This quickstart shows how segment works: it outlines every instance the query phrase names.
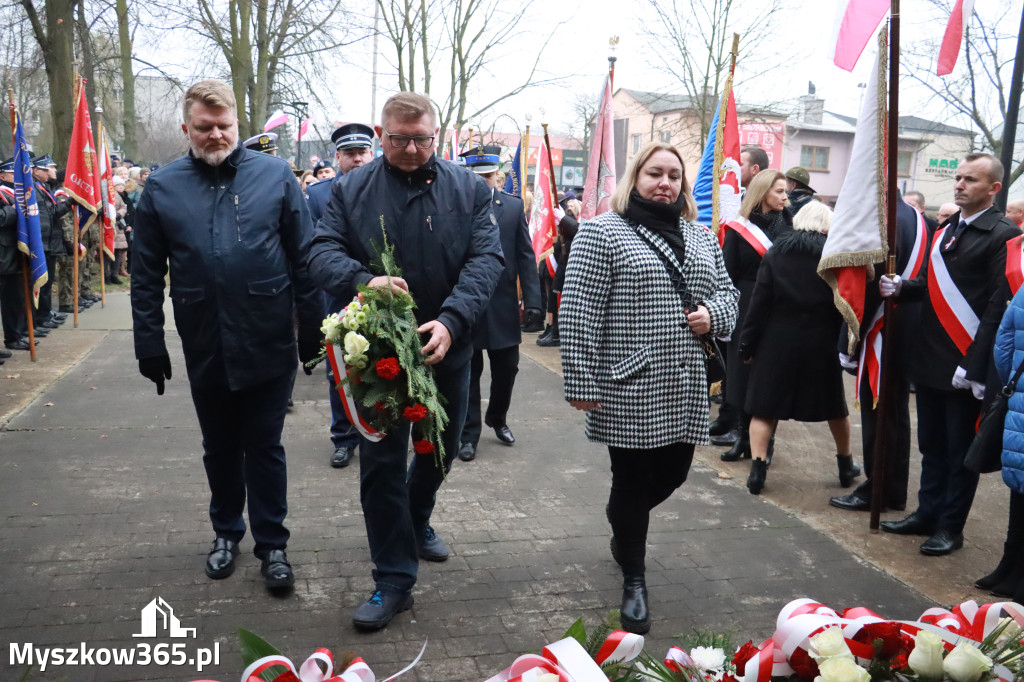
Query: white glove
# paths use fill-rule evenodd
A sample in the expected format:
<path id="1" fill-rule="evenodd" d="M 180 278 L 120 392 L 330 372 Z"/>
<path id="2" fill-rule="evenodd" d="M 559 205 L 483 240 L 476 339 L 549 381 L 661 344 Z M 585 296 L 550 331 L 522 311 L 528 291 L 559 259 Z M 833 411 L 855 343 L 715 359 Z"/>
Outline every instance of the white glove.
<path id="1" fill-rule="evenodd" d="M 887 275 L 883 275 L 880 279 L 879 287 L 880 293 L 883 298 L 887 298 L 894 295 L 898 296 L 902 286 L 902 279 L 899 275 L 895 275 L 891 278 Z"/>
<path id="2" fill-rule="evenodd" d="M 974 396 L 977 400 L 983 400 L 985 395 L 985 386 L 982 382 L 971 381 L 970 384 L 972 392 Z"/>
<path id="3" fill-rule="evenodd" d="M 971 389 L 971 382 L 967 380 L 965 368 L 957 366 L 952 381 L 952 387 L 959 389 Z"/>
<path id="4" fill-rule="evenodd" d="M 858 368 L 859 360 L 848 355 L 844 353 L 839 353 L 839 359 L 841 366 L 845 369 L 851 370 L 855 370 Z"/>
<path id="5" fill-rule="evenodd" d="M 556 205 L 553 210 L 555 218 L 556 218 L 556 222 L 560 222 L 564 218 L 566 214 L 564 210 L 559 206 Z"/>

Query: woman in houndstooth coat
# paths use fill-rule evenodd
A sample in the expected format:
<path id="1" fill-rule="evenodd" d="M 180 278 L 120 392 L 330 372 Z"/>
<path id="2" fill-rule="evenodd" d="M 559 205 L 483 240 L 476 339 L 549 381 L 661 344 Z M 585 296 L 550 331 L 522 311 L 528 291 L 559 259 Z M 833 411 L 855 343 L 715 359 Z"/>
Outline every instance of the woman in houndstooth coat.
<path id="1" fill-rule="evenodd" d="M 692 221 L 697 212 L 678 149 L 666 144 L 650 143 L 631 162 L 611 199 L 612 210 L 582 223 L 570 251 L 559 315 L 565 398 L 575 407 L 586 412 L 586 436 L 609 447 L 613 483 L 607 509 L 613 532 L 612 553 L 623 569 L 624 587 L 621 620 L 626 630 L 642 634 L 651 627 L 644 576 L 649 513 L 685 481 L 696 444 L 708 443 L 708 393 L 702 337 L 730 335 L 737 316 L 738 293 L 728 276 L 715 235 Z M 673 278 L 689 293 L 688 310 Z"/>

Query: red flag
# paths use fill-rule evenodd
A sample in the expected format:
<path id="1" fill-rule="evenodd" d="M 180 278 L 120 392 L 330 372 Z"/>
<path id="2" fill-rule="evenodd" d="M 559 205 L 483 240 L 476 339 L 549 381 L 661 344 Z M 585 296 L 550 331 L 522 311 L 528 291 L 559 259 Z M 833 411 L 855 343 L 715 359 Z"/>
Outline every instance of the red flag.
<path id="1" fill-rule="evenodd" d="M 91 121 L 83 82 L 79 92 L 64 185 L 67 194 L 81 206 L 80 214 L 88 219 L 82 221 L 82 229 L 86 228 L 98 212 L 101 199 L 96 148 L 91 126 Z"/>
<path id="2" fill-rule="evenodd" d="M 840 2 L 836 8 L 842 12 L 836 19 L 839 19 L 834 58 L 834 63 L 839 67 L 851 72 L 872 35 L 891 7 L 891 0 L 849 0 L 844 3 Z"/>
<path id="3" fill-rule="evenodd" d="M 548 255 L 552 250 L 557 227 L 553 208 L 555 203 L 552 194 L 552 171 L 546 146 L 542 141 L 538 151 L 538 161 L 534 192 L 533 210 L 529 226 L 533 248 L 538 263 Z"/>
<path id="4" fill-rule="evenodd" d="M 616 185 L 614 141 L 612 90 L 610 74 L 606 78 L 599 110 L 584 189 L 581 213 L 581 219 L 586 220 L 610 210 L 610 200 Z"/>
<path id="5" fill-rule="evenodd" d="M 115 230 L 117 217 L 114 194 L 112 169 L 107 147 L 105 134 L 101 133 L 101 146 L 99 156 L 99 172 L 98 176 L 100 184 L 102 211 L 103 234 L 102 243 L 104 251 L 110 258 L 114 258 L 114 248 Z"/>
<path id="6" fill-rule="evenodd" d="M 956 0 L 943 37 L 938 58 L 937 75 L 942 76 L 950 74 L 955 66 L 959 53 L 964 35 L 973 11 L 974 0 Z"/>

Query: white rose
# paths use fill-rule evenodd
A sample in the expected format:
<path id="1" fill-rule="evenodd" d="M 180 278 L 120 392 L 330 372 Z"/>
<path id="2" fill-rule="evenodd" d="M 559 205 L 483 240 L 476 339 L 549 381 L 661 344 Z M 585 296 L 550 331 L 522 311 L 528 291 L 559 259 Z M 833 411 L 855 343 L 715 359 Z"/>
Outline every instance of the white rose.
<path id="1" fill-rule="evenodd" d="M 1004 628 L 995 642 L 995 647 L 1001 647 L 1010 642 L 1021 640 L 1024 636 L 1021 627 L 1017 625 L 1010 617 L 1003 617 L 1000 621 L 997 627 Z"/>
<path id="2" fill-rule="evenodd" d="M 922 630 L 917 633 L 914 648 L 908 656 L 908 666 L 924 680 L 940 680 L 943 676 L 943 642 L 940 637 L 932 633 Z"/>
<path id="3" fill-rule="evenodd" d="M 721 669 L 724 665 L 725 661 L 725 655 L 723 650 L 719 648 L 705 647 L 695 647 L 690 652 L 690 656 L 696 666 L 703 671 L 713 671 Z"/>
<path id="4" fill-rule="evenodd" d="M 355 357 L 362 356 L 369 349 L 370 345 L 366 338 L 354 331 L 349 331 L 344 338 L 344 348 L 346 353 Z"/>
<path id="5" fill-rule="evenodd" d="M 342 339 L 342 329 L 338 315 L 336 313 L 330 315 L 323 320 L 321 331 L 324 335 L 327 342 L 332 344 L 336 344 Z"/>
<path id="6" fill-rule="evenodd" d="M 993 667 L 993 661 L 982 653 L 979 649 L 969 643 L 961 642 L 945 657 L 942 666 L 945 673 L 955 682 L 975 682 L 981 678 L 982 674 L 988 672 Z"/>
<path id="7" fill-rule="evenodd" d="M 842 658 L 853 661 L 854 657 L 845 640 L 842 629 L 838 627 L 830 627 L 810 638 L 810 652 L 813 659 L 820 665 L 823 661 L 834 658 Z"/>
<path id="8" fill-rule="evenodd" d="M 840 656 L 826 659 L 819 664 L 819 675 L 814 682 L 870 682 L 871 677 L 867 670 L 858 665 L 854 660 Z"/>

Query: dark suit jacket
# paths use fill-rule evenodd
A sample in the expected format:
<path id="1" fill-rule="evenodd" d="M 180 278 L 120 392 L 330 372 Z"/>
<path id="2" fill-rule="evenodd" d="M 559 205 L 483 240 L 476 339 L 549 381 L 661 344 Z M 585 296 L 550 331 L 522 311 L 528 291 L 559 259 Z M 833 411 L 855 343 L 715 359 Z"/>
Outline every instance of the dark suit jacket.
<path id="1" fill-rule="evenodd" d="M 917 331 L 916 350 L 911 359 L 911 378 L 915 383 L 937 389 L 952 390 L 951 381 L 957 367 L 962 365 L 967 371 L 967 379 L 985 383 L 991 362 L 995 334 L 1005 306 L 993 298 L 1005 279 L 1006 241 L 1021 231 L 999 211 L 991 207 L 966 228 L 952 249 L 941 254 L 951 278 L 980 320 L 979 329 L 966 354 L 962 354 L 941 325 L 928 297 L 927 279 L 929 264 L 927 258 L 918 277 L 903 284 L 900 300 L 923 300 L 920 324 Z M 960 213 L 951 217 L 940 248 L 944 249 L 950 240 L 953 226 L 959 223 Z"/>
<path id="2" fill-rule="evenodd" d="M 521 341 L 517 279 L 520 283 L 525 308 L 542 309 L 538 272 L 521 199 L 496 190 L 492 198 L 494 213 L 499 225 L 501 248 L 505 256 L 505 267 L 487 307 L 474 326 L 474 349 L 498 349 L 519 345 Z"/>

